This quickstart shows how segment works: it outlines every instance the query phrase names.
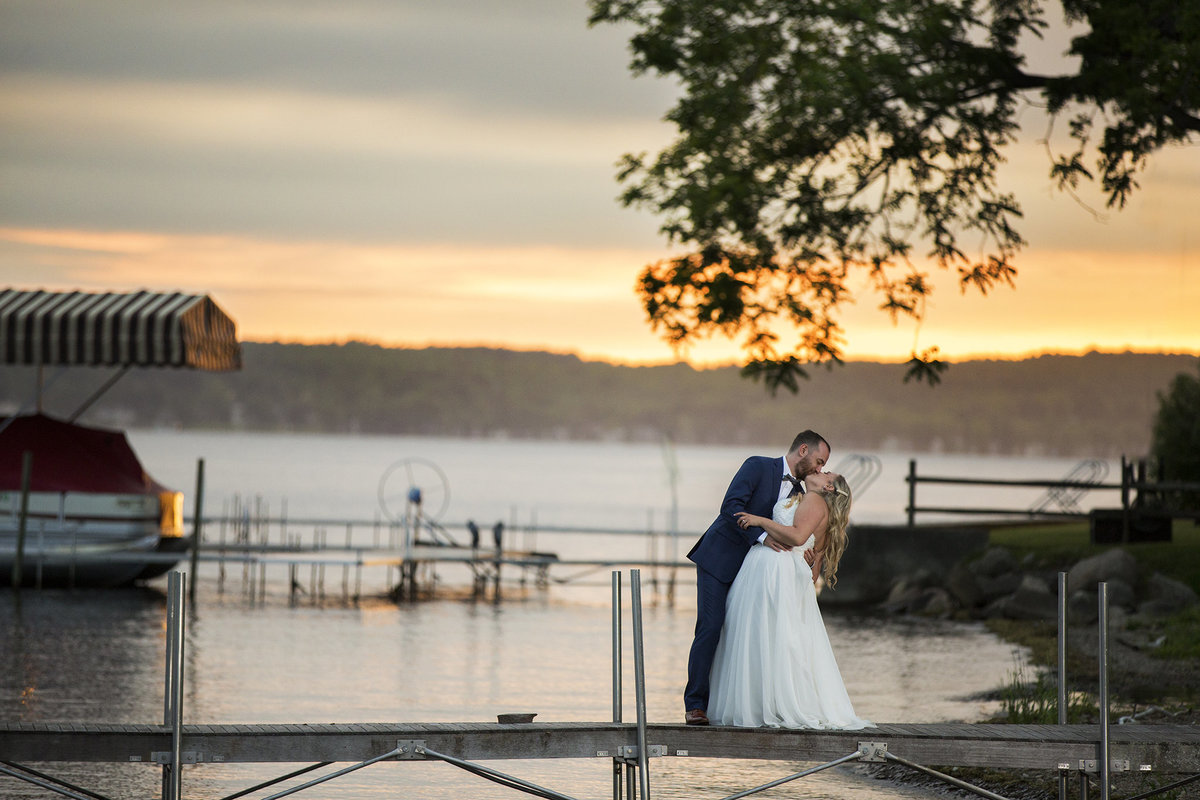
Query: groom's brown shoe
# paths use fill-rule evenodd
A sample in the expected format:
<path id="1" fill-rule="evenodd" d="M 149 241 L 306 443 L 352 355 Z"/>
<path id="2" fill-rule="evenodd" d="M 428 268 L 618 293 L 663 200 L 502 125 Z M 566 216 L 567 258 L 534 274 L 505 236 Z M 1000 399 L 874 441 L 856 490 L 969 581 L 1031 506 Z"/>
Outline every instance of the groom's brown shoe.
<path id="1" fill-rule="evenodd" d="M 704 710 L 700 709 L 686 710 L 685 717 L 685 721 L 687 725 L 709 725 L 709 720 Z"/>

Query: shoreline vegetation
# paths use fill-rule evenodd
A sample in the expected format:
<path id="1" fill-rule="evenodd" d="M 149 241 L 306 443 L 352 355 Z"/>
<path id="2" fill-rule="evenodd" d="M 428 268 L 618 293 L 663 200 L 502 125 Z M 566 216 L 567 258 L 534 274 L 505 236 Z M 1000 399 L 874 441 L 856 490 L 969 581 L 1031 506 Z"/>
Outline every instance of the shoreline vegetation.
<path id="1" fill-rule="evenodd" d="M 1174 522 L 1171 542 L 1092 545 L 1087 523 L 995 527 L 989 534 L 989 549 L 966 565 L 981 576 L 1018 575 L 1044 583 L 1061 571 L 1068 572 L 1068 616 L 1066 672 L 1069 723 L 1099 723 L 1098 580 L 1109 584 L 1108 668 L 1110 724 L 1200 724 L 1200 556 L 1200 525 L 1186 519 Z M 1009 682 L 989 695 L 1001 704 L 1001 713 L 987 723 L 1039 724 L 1057 723 L 1057 599 L 1051 612 L 1030 603 L 1013 609 L 1010 595 L 987 604 L 938 613 L 964 619 L 979 619 L 1002 639 L 1029 652 L 1028 668 L 1015 663 Z M 944 768 L 946 773 L 1012 799 L 1056 797 L 1058 774 L 1045 771 Z M 1122 797 L 1153 790 L 1182 776 L 1115 773 L 1113 785 Z M 868 770 L 875 777 L 909 784 L 944 787 L 949 796 L 974 796 L 900 768 L 887 765 Z M 1156 587 L 1170 585 L 1178 593 L 1171 602 L 1161 602 Z M 893 600 L 881 606 L 885 612 L 913 613 Z M 1165 798 L 1193 797 L 1194 786 L 1180 792 L 1162 794 Z M 1057 592 L 1057 577 L 1049 589 Z"/>
<path id="2" fill-rule="evenodd" d="M 755 447 L 790 442 L 798 428 L 814 427 L 835 444 L 835 452 L 897 452 L 1138 459 L 1148 454 L 1159 395 L 1181 373 L 1195 374 L 1200 355 L 1140 353 L 1092 353 L 1078 356 L 1046 355 L 1014 361 L 977 360 L 954 363 L 936 387 L 903 381 L 906 365 L 856 361 L 829 368 L 811 367 L 796 396 L 784 390 L 772 397 L 761 384 L 742 377 L 738 366 L 698 369 L 683 363 L 655 366 L 622 366 L 560 354 L 483 348 L 387 348 L 367 344 L 315 345 L 245 342 L 241 372 L 218 373 L 170 369 L 132 369 L 87 410 L 82 423 L 116 428 L 302 432 L 338 434 L 440 436 L 466 438 L 672 443 Z M 46 388 L 46 413 L 69 416 L 114 372 L 103 368 L 75 368 Z M 0 371 L 0 414 L 32 407 L 38 379 L 34 367 L 14 367 Z"/>

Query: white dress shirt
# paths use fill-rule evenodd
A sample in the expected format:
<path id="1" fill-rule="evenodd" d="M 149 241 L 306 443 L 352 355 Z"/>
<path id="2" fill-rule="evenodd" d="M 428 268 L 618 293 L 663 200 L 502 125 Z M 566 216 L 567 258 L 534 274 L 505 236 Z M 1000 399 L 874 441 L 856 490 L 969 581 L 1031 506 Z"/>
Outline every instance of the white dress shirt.
<path id="1" fill-rule="evenodd" d="M 789 495 L 793 486 L 792 482 L 787 479 L 791 474 L 785 457 L 781 458 L 782 465 L 780 481 L 781 485 L 777 501 L 781 500 Z M 765 530 L 758 539 L 759 544 L 764 542 L 768 534 Z M 802 480 L 799 485 L 804 486 L 804 482 Z"/>

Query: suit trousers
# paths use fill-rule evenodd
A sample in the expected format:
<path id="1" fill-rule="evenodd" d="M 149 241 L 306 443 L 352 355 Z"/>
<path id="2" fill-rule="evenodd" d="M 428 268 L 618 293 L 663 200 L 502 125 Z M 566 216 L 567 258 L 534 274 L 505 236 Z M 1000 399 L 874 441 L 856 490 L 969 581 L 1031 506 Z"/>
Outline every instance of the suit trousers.
<path id="1" fill-rule="evenodd" d="M 701 567 L 697 567 L 697 618 L 693 642 L 689 655 L 687 684 L 684 695 L 685 711 L 694 709 L 707 710 L 709 694 L 711 668 L 724 623 L 727 597 L 731 584 L 722 581 Z"/>

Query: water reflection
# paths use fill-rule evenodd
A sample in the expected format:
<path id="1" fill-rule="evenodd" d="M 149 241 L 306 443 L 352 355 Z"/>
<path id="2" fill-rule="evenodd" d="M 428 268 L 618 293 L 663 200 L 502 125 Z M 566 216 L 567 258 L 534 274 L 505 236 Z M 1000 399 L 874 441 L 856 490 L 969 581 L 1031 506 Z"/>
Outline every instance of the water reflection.
<path id="1" fill-rule="evenodd" d="M 119 592 L 95 590 L 47 590 L 0 594 L 0 668 L 5 674 L 0 717 L 8 721 L 51 719 L 66 721 L 114 721 L 159 722 L 162 718 L 161 688 L 157 696 L 149 689 L 162 684 L 165 631 L 165 596 L 153 587 Z"/>
<path id="2" fill-rule="evenodd" d="M 236 594 L 217 594 L 212 580 L 201 580 L 197 607 L 187 617 L 184 720 L 188 723 L 351 722 L 492 722 L 500 712 L 536 712 L 538 722 L 611 720 L 611 610 L 589 594 L 573 603 L 570 591 L 534 592 L 502 602 L 441 601 L 401 606 L 377 599 L 355 607 L 297 607 L 269 594 L 266 603 L 254 606 Z M 26 593 L 18 610 L 10 594 L 1 598 L 0 719 L 13 720 L 116 722 L 161 721 L 165 639 L 165 598 L 160 590 Z M 1011 648 L 976 625 L 827 614 L 827 626 L 852 699 L 860 713 L 879 722 L 924 722 L 978 719 L 990 709 L 969 696 L 1001 684 L 1013 665 Z M 381 764 L 321 787 L 320 797 L 365 800 L 394 796 L 401 789 L 415 797 L 512 797 L 511 792 L 441 764 Z M 650 722 L 676 721 L 682 714 L 680 695 L 694 618 L 691 608 L 660 605 L 645 608 L 646 698 Z M 718 797 L 798 771 L 796 765 L 739 761 L 666 759 L 652 765 L 656 797 Z M 611 796 L 611 766 L 601 758 L 583 761 L 505 762 L 497 768 L 579 797 Z M 292 769 L 298 765 L 208 765 L 185 768 L 188 797 L 221 797 Z M 154 766 L 76 765 L 67 771 L 84 785 L 113 798 L 155 796 L 159 790 Z M 904 792 L 842 768 L 789 785 L 788 797 L 905 798 Z M 635 719 L 632 633 L 625 596 L 623 719 Z M 0 793 L 25 798 L 51 796 L 23 787 L 10 794 L 11 779 L 0 778 Z"/>

